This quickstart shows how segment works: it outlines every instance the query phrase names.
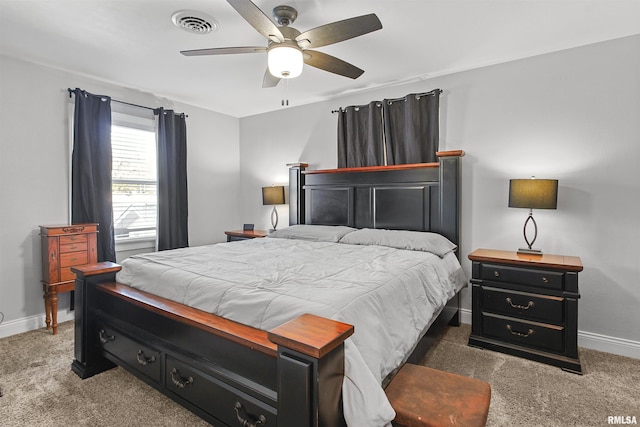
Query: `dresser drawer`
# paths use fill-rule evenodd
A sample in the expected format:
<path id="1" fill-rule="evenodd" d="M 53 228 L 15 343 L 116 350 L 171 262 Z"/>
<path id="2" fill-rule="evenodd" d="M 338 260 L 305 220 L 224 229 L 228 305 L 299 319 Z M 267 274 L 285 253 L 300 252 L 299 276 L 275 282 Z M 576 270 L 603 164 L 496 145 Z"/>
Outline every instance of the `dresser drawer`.
<path id="1" fill-rule="evenodd" d="M 87 247 L 87 242 L 77 242 L 79 243 L 61 244 L 60 247 L 60 252 L 61 254 L 81 251 L 85 251 L 86 253 Z"/>
<path id="2" fill-rule="evenodd" d="M 59 242 L 61 246 L 63 245 L 67 245 L 76 243 L 87 243 L 87 235 L 85 234 L 75 234 L 73 235 L 61 235 L 59 238 Z"/>
<path id="3" fill-rule="evenodd" d="M 172 392 L 197 406 L 228 425 L 243 425 L 238 416 L 249 421 L 246 425 L 253 425 L 261 416 L 265 419 L 260 425 L 277 426 L 276 410 L 265 403 L 254 398 L 228 384 L 205 373 L 200 370 L 170 356 L 166 358 L 165 387 Z"/>
<path id="4" fill-rule="evenodd" d="M 495 288 L 484 286 L 481 287 L 482 296 L 481 297 L 482 310 L 491 312 L 524 319 L 535 320 L 557 324 L 562 324 L 564 321 L 564 298 Z"/>
<path id="5" fill-rule="evenodd" d="M 486 263 L 481 266 L 480 278 L 488 281 L 509 283 L 527 285 L 558 290 L 563 290 L 564 284 L 564 273 L 555 271 L 539 269 L 532 269 L 499 265 Z"/>
<path id="6" fill-rule="evenodd" d="M 62 267 L 64 268 L 60 268 L 60 277 L 59 281 L 62 282 L 75 280 L 75 274 L 71 271 L 71 267 Z"/>
<path id="7" fill-rule="evenodd" d="M 154 349 L 110 327 L 105 326 L 98 331 L 100 343 L 104 349 L 136 371 L 156 382 L 160 382 L 161 366 L 160 357 L 160 353 Z"/>
<path id="8" fill-rule="evenodd" d="M 491 336 L 505 342 L 509 342 L 520 345 L 533 348 L 560 353 L 564 352 L 564 328 L 559 326 L 525 321 L 503 316 L 495 315 L 488 313 L 483 313 L 482 320 L 482 328 L 485 336 Z"/>
<path id="9" fill-rule="evenodd" d="M 79 252 L 72 252 L 60 254 L 60 267 L 67 267 L 74 266 L 83 265 L 88 263 L 88 255 L 86 251 L 87 250 Z"/>

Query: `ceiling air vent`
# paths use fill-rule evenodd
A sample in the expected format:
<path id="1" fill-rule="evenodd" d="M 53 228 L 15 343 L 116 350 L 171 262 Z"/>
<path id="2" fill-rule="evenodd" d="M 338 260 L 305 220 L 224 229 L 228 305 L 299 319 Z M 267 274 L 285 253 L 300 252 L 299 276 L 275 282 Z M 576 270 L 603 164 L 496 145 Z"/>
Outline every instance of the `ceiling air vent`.
<path id="1" fill-rule="evenodd" d="M 211 17 L 201 12 L 190 10 L 182 10 L 175 12 L 172 16 L 172 22 L 178 27 L 190 33 L 203 35 L 215 31 L 218 26 L 217 22 Z"/>

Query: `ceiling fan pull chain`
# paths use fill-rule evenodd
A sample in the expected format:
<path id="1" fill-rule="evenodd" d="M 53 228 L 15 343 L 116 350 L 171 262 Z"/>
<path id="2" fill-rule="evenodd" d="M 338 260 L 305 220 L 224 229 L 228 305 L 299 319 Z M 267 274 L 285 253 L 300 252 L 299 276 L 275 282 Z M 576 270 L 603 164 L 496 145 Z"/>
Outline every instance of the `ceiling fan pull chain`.
<path id="1" fill-rule="evenodd" d="M 287 78 L 281 80 L 283 80 L 283 86 L 282 84 L 283 90 L 283 99 L 281 100 L 281 104 L 283 107 L 289 105 L 288 94 L 288 87 L 289 83 Z"/>

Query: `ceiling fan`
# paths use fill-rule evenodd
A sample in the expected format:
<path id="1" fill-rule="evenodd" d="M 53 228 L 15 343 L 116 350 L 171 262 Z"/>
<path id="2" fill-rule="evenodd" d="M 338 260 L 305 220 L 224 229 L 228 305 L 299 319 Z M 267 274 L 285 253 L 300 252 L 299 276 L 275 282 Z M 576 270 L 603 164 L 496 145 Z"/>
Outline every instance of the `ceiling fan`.
<path id="1" fill-rule="evenodd" d="M 196 56 L 230 54 L 268 52 L 268 67 L 264 75 L 262 87 L 276 87 L 282 78 L 296 78 L 302 71 L 303 63 L 335 74 L 356 79 L 365 71 L 333 56 L 311 49 L 336 43 L 356 37 L 381 29 L 382 25 L 377 16 L 373 13 L 339 21 L 317 27 L 302 33 L 289 25 L 293 23 L 297 17 L 297 9 L 283 5 L 273 8 L 274 23 L 251 0 L 227 0 L 230 5 L 250 24 L 260 33 L 268 39 L 268 46 L 227 47 L 180 51 L 184 56 Z"/>

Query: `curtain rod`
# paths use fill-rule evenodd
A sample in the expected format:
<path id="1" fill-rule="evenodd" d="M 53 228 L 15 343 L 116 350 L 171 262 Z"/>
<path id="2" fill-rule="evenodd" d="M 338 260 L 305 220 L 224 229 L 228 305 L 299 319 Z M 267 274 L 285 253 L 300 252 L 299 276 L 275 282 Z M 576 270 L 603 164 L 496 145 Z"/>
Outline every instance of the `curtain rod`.
<path id="1" fill-rule="evenodd" d="M 407 96 L 414 95 L 412 96 L 420 97 L 432 94 L 440 94 L 444 91 L 440 89 L 433 89 L 433 90 L 426 92 L 414 94 L 409 94 L 403 97 L 395 99 L 389 99 L 383 100 L 391 103 L 394 102 L 399 101 L 406 100 Z M 331 114 L 338 113 L 343 111 L 347 108 L 346 106 L 344 110 L 342 107 L 337 110 L 331 110 Z M 353 107 L 360 108 L 367 107 L 369 104 L 365 105 L 355 106 L 350 106 Z"/>
<path id="2" fill-rule="evenodd" d="M 131 106 L 136 107 L 142 108 L 154 111 L 154 114 L 156 109 L 157 108 L 154 108 L 142 105 L 127 102 L 118 100 L 116 99 L 111 98 L 110 97 L 111 101 Z M 69 95 L 70 99 L 73 93 L 74 95 L 75 89 L 68 88 Z M 183 113 L 178 113 L 180 114 L 184 114 L 185 118 L 189 116 Z M 90 92 L 80 89 L 81 90 L 85 92 L 90 93 Z"/>

